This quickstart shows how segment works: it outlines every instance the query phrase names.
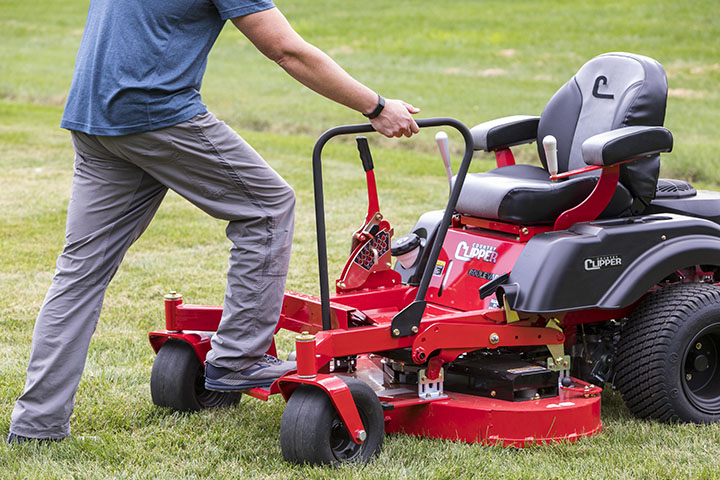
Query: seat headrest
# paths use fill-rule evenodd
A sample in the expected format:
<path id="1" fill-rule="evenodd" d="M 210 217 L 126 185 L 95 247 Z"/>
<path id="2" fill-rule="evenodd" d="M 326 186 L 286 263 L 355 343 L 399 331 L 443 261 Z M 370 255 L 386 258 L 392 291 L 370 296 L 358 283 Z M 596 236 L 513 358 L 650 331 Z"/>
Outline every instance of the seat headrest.
<path id="1" fill-rule="evenodd" d="M 573 77 L 551 98 L 543 112 L 538 127 L 538 152 L 542 162 L 547 165 L 542 147 L 542 139 L 547 135 L 554 135 L 558 143 L 558 167 L 561 172 L 584 167 L 581 149 L 583 142 L 591 136 L 626 126 L 662 126 L 665 118 L 667 90 L 667 80 L 663 67 L 655 60 L 645 56 L 620 52 L 601 54 L 585 63 Z M 645 159 L 636 164 L 624 165 L 621 170 L 621 182 L 643 203 L 647 203 L 654 195 L 655 185 L 659 171 L 659 159 Z"/>

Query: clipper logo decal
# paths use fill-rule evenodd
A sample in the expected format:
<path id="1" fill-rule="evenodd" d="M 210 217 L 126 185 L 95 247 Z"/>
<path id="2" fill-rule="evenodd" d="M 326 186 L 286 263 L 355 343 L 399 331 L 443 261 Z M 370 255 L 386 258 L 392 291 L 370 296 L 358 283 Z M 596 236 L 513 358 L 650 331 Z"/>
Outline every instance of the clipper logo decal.
<path id="1" fill-rule="evenodd" d="M 473 259 L 482 260 L 489 263 L 496 263 L 498 258 L 498 253 L 495 251 L 496 247 L 492 246 L 474 243 L 470 246 L 466 241 L 460 241 L 457 246 L 455 254 L 455 259 L 462 261 L 469 261 Z"/>
<path id="2" fill-rule="evenodd" d="M 600 99 L 610 99 L 610 100 L 614 99 L 614 95 L 610 94 L 600 93 L 599 90 L 600 85 L 607 86 L 608 84 L 608 80 L 606 76 L 598 76 L 595 81 L 592 93 L 593 96 Z"/>
<path id="3" fill-rule="evenodd" d="M 433 274 L 435 276 L 440 276 L 443 274 L 445 267 L 446 263 L 444 261 L 438 260 L 434 269 Z"/>
<path id="4" fill-rule="evenodd" d="M 603 256 L 587 258 L 584 261 L 584 269 L 587 271 L 595 271 L 605 269 L 618 267 L 622 266 L 622 257 L 619 255 L 606 255 L 608 256 Z"/>

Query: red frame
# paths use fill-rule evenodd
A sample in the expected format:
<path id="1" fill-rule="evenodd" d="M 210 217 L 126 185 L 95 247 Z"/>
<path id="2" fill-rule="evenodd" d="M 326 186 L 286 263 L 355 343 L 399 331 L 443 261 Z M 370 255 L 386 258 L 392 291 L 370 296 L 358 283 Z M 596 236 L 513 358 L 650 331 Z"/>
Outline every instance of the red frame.
<path id="1" fill-rule="evenodd" d="M 414 300 L 417 289 L 406 284 L 357 289 L 331 296 L 332 330 L 322 330 L 319 298 L 290 291 L 286 292 L 277 328 L 302 333 L 296 341 L 298 370 L 279 379 L 268 389 L 252 389 L 247 394 L 262 400 L 279 393 L 287 400 L 298 385 L 307 384 L 320 388 L 327 393 L 354 440 L 359 443 L 362 424 L 348 388 L 341 379 L 342 374 L 330 374 L 329 366 L 333 358 L 358 355 L 357 376 L 362 379 L 371 375 L 383 377 L 373 352 L 410 348 L 414 361 L 421 363 L 433 355 L 425 374 L 431 379 L 437 378 L 444 363 L 453 362 L 461 353 L 486 348 L 538 345 L 563 345 L 567 340 L 563 332 L 545 326 L 547 320 L 537 316 L 524 317 L 518 322 L 508 324 L 505 311 L 499 308 L 459 309 L 436 303 L 428 303 L 416 336 L 392 337 L 391 322 L 394 315 Z M 570 441 L 599 432 L 602 428 L 600 417 L 600 397 L 594 393 L 587 397 L 577 392 L 561 392 L 558 397 L 524 402 L 509 402 L 449 392 L 448 397 L 428 400 L 406 392 L 397 395 L 378 392 L 379 398 L 393 409 L 385 412 L 386 431 L 499 445 L 516 446 L 559 441 Z M 209 332 L 216 330 L 222 313 L 222 307 L 184 304 L 180 295 L 166 297 L 166 329 L 150 333 L 150 341 L 156 352 L 170 338 L 189 343 L 203 363 L 210 348 Z M 550 227 L 524 227 L 463 217 L 457 217 L 447 243 L 453 248 L 452 239 L 470 238 L 480 242 L 522 247 L 534 234 L 550 230 Z M 351 318 L 358 310 L 366 316 L 365 326 L 352 326 Z M 592 320 L 617 318 L 617 312 L 596 311 Z M 495 265 L 503 269 L 502 256 Z M 518 238 L 508 238 L 508 230 Z M 428 296 L 436 292 L 431 285 Z M 273 344 L 269 353 L 275 353 Z"/>
<path id="2" fill-rule="evenodd" d="M 577 325 L 627 316 L 633 306 L 613 311 L 595 310 L 555 315 L 564 331 L 549 327 L 549 320 L 535 314 L 508 320 L 507 311 L 494 306 L 491 299 L 481 302 L 459 301 L 462 297 L 477 295 L 477 286 L 504 271 L 509 271 L 527 242 L 535 235 L 553 230 L 564 230 L 577 222 L 594 220 L 610 202 L 619 178 L 618 164 L 606 167 L 590 167 L 553 176 L 552 180 L 602 168 L 602 173 L 593 191 L 583 202 L 560 215 L 553 226 L 527 226 L 457 215 L 447 236 L 437 265 L 459 258 L 462 267 L 450 277 L 449 266 L 431 281 L 426 298 L 427 304 L 416 335 L 396 338 L 391 333 L 391 319 L 415 299 L 417 288 L 399 284 L 399 274 L 390 268 L 387 255 L 373 259 L 373 266 L 364 274 L 353 261 L 366 245 L 374 239 L 368 226 L 375 225 L 392 236 L 392 230 L 379 212 L 374 172 L 367 172 L 369 206 L 364 225 L 353 234 L 353 252 L 336 284 L 338 293 L 330 299 L 331 330 L 322 330 L 321 303 L 319 297 L 286 291 L 277 328 L 303 334 L 296 338 L 297 371 L 283 376 L 268 389 L 251 389 L 247 394 L 262 400 L 279 393 L 287 400 L 300 384 L 312 385 L 326 392 L 355 442 L 360 443 L 363 426 L 348 387 L 342 380 L 342 375 L 352 375 L 374 386 L 380 399 L 389 408 L 385 413 L 386 432 L 520 447 L 532 444 L 575 440 L 598 433 L 601 429 L 599 388 L 572 379 L 581 388 L 561 389 L 556 397 L 515 402 L 449 392 L 443 397 L 429 399 L 385 385 L 380 357 L 371 353 L 409 348 L 415 364 L 427 362 L 426 375 L 431 381 L 441 374 L 443 364 L 454 361 L 461 354 L 475 350 L 517 346 L 562 345 L 574 341 Z M 222 315 L 222 307 L 184 304 L 181 295 L 171 294 L 165 298 L 166 329 L 149 333 L 150 342 L 156 353 L 169 338 L 188 343 L 203 363 L 210 348 L 210 333 L 216 330 Z M 329 374 L 329 366 L 333 358 L 357 356 L 357 370 L 353 373 Z M 495 151 L 498 166 L 514 165 L 515 161 L 509 148 Z M 362 313 L 362 325 L 353 324 L 353 314 Z M 276 355 L 274 341 L 267 352 Z"/>

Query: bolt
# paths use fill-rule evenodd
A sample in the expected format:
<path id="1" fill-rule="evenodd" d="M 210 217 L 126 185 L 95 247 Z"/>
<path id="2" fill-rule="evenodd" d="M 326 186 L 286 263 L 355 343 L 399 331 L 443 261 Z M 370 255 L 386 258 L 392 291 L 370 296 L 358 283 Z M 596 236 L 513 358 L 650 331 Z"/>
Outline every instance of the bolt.
<path id="1" fill-rule="evenodd" d="M 392 263 L 391 262 L 387 262 L 386 265 L 389 269 L 390 268 L 392 267 Z"/>
<path id="2" fill-rule="evenodd" d="M 521 229 L 521 233 L 525 235 L 526 235 L 530 232 L 529 231 L 526 227 L 524 227 Z"/>
<path id="3" fill-rule="evenodd" d="M 490 334 L 489 339 L 489 340 L 491 344 L 495 344 L 499 343 L 500 339 L 499 335 L 496 333 L 494 332 Z"/>
<path id="4" fill-rule="evenodd" d="M 696 343 L 695 347 L 697 350 L 701 350 L 702 349 L 702 345 L 699 341 L 698 343 Z"/>
<path id="5" fill-rule="evenodd" d="M 400 330 L 398 329 L 394 329 L 392 333 L 393 333 L 393 336 L 399 336 L 400 334 Z"/>
<path id="6" fill-rule="evenodd" d="M 313 341 L 315 340 L 315 336 L 310 334 L 309 333 L 308 331 L 304 331 L 299 335 L 295 336 L 296 341 L 303 342 L 308 342 Z"/>
<path id="7" fill-rule="evenodd" d="M 666 235 L 662 235 L 661 238 L 662 241 L 665 241 L 667 239 Z"/>
<path id="8" fill-rule="evenodd" d="M 413 326 L 411 329 L 411 330 L 413 333 L 417 333 L 419 330 L 417 326 Z"/>
<path id="9" fill-rule="evenodd" d="M 378 213 L 375 215 L 375 219 L 380 220 L 382 220 L 383 217 L 382 214 Z"/>
<path id="10" fill-rule="evenodd" d="M 555 361 L 556 364 L 559 365 L 563 365 L 564 361 L 563 357 L 558 357 Z"/>
<path id="11" fill-rule="evenodd" d="M 685 377 L 687 381 L 691 381 L 693 377 L 694 376 L 690 373 L 687 373 Z"/>
<path id="12" fill-rule="evenodd" d="M 364 442 L 366 440 L 367 436 L 367 434 L 365 430 L 361 430 L 357 432 L 357 438 L 360 442 Z"/>
<path id="13" fill-rule="evenodd" d="M 338 282 L 338 286 L 341 288 L 345 288 L 346 286 L 347 285 L 343 282 Z"/>
<path id="14" fill-rule="evenodd" d="M 497 391 L 493 390 L 490 392 L 490 396 L 492 397 L 496 397 L 496 392 Z"/>

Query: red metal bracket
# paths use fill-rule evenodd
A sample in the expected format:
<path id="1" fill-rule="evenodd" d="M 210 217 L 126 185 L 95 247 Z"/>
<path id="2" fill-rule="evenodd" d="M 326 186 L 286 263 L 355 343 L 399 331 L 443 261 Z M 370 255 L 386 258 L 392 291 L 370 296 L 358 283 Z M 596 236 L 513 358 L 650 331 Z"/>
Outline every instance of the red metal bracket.
<path id="1" fill-rule="evenodd" d="M 201 332 L 186 333 L 180 332 L 166 331 L 154 331 L 149 333 L 149 341 L 156 354 L 165 343 L 170 339 L 175 339 L 187 343 L 195 352 L 199 360 L 204 363 L 207 353 L 211 349 L 210 336 Z"/>
<path id="2" fill-rule="evenodd" d="M 515 160 L 512 151 L 508 148 L 497 150 L 494 151 L 496 157 L 496 161 L 497 167 L 502 167 L 506 166 L 515 165 Z"/>
<path id="3" fill-rule="evenodd" d="M 451 350 L 453 355 L 461 353 L 456 350 L 472 351 L 484 348 L 495 348 L 505 346 L 524 346 L 562 344 L 565 340 L 564 334 L 557 330 L 550 328 L 509 325 L 485 325 L 454 323 L 436 323 L 431 325 L 416 336 L 412 346 L 412 359 L 417 363 L 423 363 L 436 350 Z"/>
<path id="4" fill-rule="evenodd" d="M 550 180 L 554 181 L 592 171 L 600 170 L 604 167 L 600 166 L 593 165 L 589 166 L 564 172 L 554 175 L 550 175 Z"/>
<path id="5" fill-rule="evenodd" d="M 184 304 L 181 296 L 177 295 L 173 297 L 165 299 L 166 329 L 174 332 L 191 330 L 196 331 L 216 331 L 221 320 L 223 308 L 219 306 Z M 286 329 L 299 332 L 304 331 L 314 333 L 322 329 L 322 319 L 320 298 L 290 291 L 286 291 L 284 296 L 281 314 L 282 327 Z M 331 301 L 331 324 L 333 328 L 347 329 L 348 325 L 348 316 L 356 309 Z"/>
<path id="6" fill-rule="evenodd" d="M 609 203 L 617 187 L 619 176 L 620 166 L 618 164 L 607 167 L 603 167 L 598 181 L 590 195 L 580 204 L 564 212 L 559 216 L 554 225 L 553 230 L 565 230 L 576 223 L 584 221 L 590 221 L 596 219 Z"/>
<path id="7" fill-rule="evenodd" d="M 437 379 L 439 375 L 443 365 L 445 363 L 445 359 L 439 356 L 435 356 L 428 361 L 428 366 L 426 371 L 426 375 L 428 379 L 433 380 Z"/>
<path id="8" fill-rule="evenodd" d="M 297 375 L 288 375 L 283 377 L 276 382 L 286 401 L 289 399 L 295 389 L 301 384 L 312 385 L 321 389 L 327 393 L 354 442 L 358 444 L 362 443 L 360 438 L 364 428 L 351 393 L 348 387 L 342 379 L 336 376 L 324 374 L 319 374 L 313 378 L 302 378 Z"/>
<path id="9" fill-rule="evenodd" d="M 542 225 L 530 226 L 526 226 L 509 223 L 497 220 L 491 220 L 472 217 L 461 215 L 459 219 L 460 224 L 470 227 L 475 227 L 512 234 L 516 236 L 518 241 L 525 242 L 537 234 L 552 231 L 551 227 Z"/>
<path id="10" fill-rule="evenodd" d="M 571 392 L 582 395 L 586 398 L 593 396 L 598 395 L 602 393 L 602 388 L 594 385 L 587 385 L 576 387 L 569 387 L 561 386 L 560 389 L 564 391 Z"/>

